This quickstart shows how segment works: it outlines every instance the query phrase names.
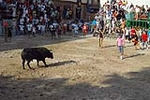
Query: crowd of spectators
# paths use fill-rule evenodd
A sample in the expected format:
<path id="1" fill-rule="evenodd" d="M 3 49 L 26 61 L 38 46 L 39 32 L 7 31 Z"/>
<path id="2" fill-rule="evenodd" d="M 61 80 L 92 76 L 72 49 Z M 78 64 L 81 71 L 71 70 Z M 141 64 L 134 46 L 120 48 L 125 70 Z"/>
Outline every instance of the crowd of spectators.
<path id="1" fill-rule="evenodd" d="M 3 8 L 8 10 L 9 14 L 14 18 L 16 23 L 14 23 L 13 27 L 14 27 L 16 31 L 16 35 L 21 35 L 25 34 L 34 35 L 37 33 L 42 35 L 47 31 L 51 31 L 52 34 L 57 28 L 58 30 L 58 23 L 62 22 L 60 25 L 62 25 L 61 30 L 62 28 L 64 34 L 68 28 L 68 24 L 64 21 L 63 23 L 61 19 L 60 8 L 55 6 L 53 1 L 51 0 L 7 0 L 2 2 L 4 3 L 0 3 Z M 90 23 L 89 21 L 88 24 L 87 23 L 90 32 L 93 32 L 93 30 L 97 31 L 99 29 L 103 30 L 106 24 L 106 33 L 111 34 L 111 33 L 116 34 L 120 33 L 121 32 L 127 34 L 127 30 L 130 30 L 131 28 L 126 27 L 126 20 L 131 19 L 135 19 L 135 20 L 148 18 L 148 13 L 150 9 L 147 5 L 140 6 L 136 5 L 130 4 L 125 0 L 111 0 L 107 0 L 107 2 L 100 8 L 99 12 L 95 15 L 95 20 Z M 74 26 L 78 26 L 77 30 L 78 29 L 81 29 L 85 22 L 81 21 L 74 21 L 73 24 L 77 24 Z M 4 6 L 7 2 L 7 6 L 5 8 Z"/>
<path id="2" fill-rule="evenodd" d="M 60 10 L 59 7 L 54 6 L 54 2 L 51 0 L 24 0 L 24 2 L 21 1 L 23 0 L 7 0 L 7 3 L 6 1 L 2 1 L 4 2 L 2 3 L 7 5 L 4 7 L 2 7 L 6 10 L 4 11 L 8 11 L 10 16 L 14 19 L 16 23 L 12 26 L 15 26 L 16 30 L 16 35 L 25 35 L 23 34 L 35 35 L 35 33 L 44 34 L 45 32 L 51 28 L 51 32 L 54 28 L 56 29 L 57 24 L 55 23 L 60 23 L 61 19 L 59 11 Z M 50 26 L 50 25 L 53 25 L 52 29 Z M 8 16 L 8 13 L 7 14 Z"/>
<path id="3" fill-rule="evenodd" d="M 112 37 L 117 37 L 121 35 L 130 42 L 134 42 L 134 44 L 137 50 L 137 44 L 141 43 L 143 46 L 142 47 L 146 47 L 145 46 L 143 45 L 148 45 L 147 44 L 145 44 L 149 42 L 150 38 L 150 33 L 149 35 L 150 30 L 150 26 L 148 22 L 150 22 L 150 7 L 147 6 L 149 5 L 138 6 L 140 5 L 127 4 L 129 3 L 125 0 L 111 0 L 111 2 L 108 0 L 101 8 L 99 12 L 95 15 L 95 19 L 91 22 L 91 32 L 92 32 L 94 36 L 96 32 L 97 34 L 99 30 L 105 30 L 105 36 Z M 137 20 L 141 21 L 141 23 L 145 21 L 147 23 L 143 23 L 146 25 L 141 27 L 139 22 L 137 25 L 133 25 L 127 26 L 127 22 L 128 20 L 130 21 L 135 20 L 135 23 Z M 147 39 L 145 39 L 142 38 L 144 33 L 145 33 L 149 36 L 144 35 Z M 135 38 L 137 34 L 138 39 L 135 39 Z M 146 40 L 146 43 L 142 41 L 145 41 Z M 138 40 L 138 42 L 136 41 L 134 40 Z"/>
<path id="4" fill-rule="evenodd" d="M 99 23 L 102 20 L 104 20 L 105 23 L 107 23 L 107 25 L 113 27 L 111 28 L 118 27 L 120 25 L 121 27 L 124 27 L 124 21 L 129 20 L 134 20 L 143 19 L 148 20 L 148 12 L 150 12 L 150 7 L 147 6 L 149 5 L 137 6 L 139 5 L 127 4 L 129 3 L 125 0 L 121 1 L 123 0 L 111 0 L 111 2 L 109 2 L 109 0 L 107 0 L 107 2 L 101 7 L 99 12 L 96 14 L 95 18 Z M 122 25 L 123 23 L 123 26 Z"/>

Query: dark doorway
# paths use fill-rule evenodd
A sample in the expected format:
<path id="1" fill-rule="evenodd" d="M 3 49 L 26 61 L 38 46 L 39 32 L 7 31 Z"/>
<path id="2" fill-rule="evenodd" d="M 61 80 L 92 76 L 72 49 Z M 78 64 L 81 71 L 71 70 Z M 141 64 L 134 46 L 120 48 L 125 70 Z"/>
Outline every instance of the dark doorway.
<path id="1" fill-rule="evenodd" d="M 77 7 L 76 10 L 76 17 L 77 19 L 81 19 L 81 7 Z"/>

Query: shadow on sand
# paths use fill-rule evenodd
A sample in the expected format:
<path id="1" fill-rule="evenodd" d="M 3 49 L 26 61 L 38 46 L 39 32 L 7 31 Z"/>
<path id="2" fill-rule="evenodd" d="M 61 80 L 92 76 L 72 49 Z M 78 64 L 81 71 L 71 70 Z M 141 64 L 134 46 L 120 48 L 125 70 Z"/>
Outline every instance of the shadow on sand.
<path id="1" fill-rule="evenodd" d="M 107 48 L 116 47 L 116 45 L 108 45 L 104 46 L 104 48 Z"/>
<path id="2" fill-rule="evenodd" d="M 54 63 L 48 64 L 47 68 L 48 67 L 55 67 L 64 65 L 68 64 L 72 64 L 70 63 L 78 65 L 77 64 L 77 62 L 72 60 L 68 60 L 70 61 L 63 61 Z"/>
<path id="3" fill-rule="evenodd" d="M 150 100 L 150 85 L 149 87 L 150 81 L 150 67 L 146 67 L 141 70 L 136 72 L 129 72 L 122 75 L 117 74 L 117 73 L 105 75 L 102 77 L 106 80 L 101 81 L 101 77 L 99 81 L 93 81 L 93 79 L 90 81 L 97 82 L 96 85 L 87 82 L 83 80 L 82 76 L 80 77 L 81 79 L 72 80 L 68 78 L 48 78 L 50 77 L 44 78 L 33 78 L 17 79 L 13 78 L 16 76 L 8 76 L 0 75 L 0 96 L 1 100 Z M 69 81 L 73 81 L 74 84 L 69 84 L 68 80 Z M 78 81 L 82 79 L 83 81 Z"/>
<path id="4" fill-rule="evenodd" d="M 124 59 L 131 58 L 139 56 L 142 56 L 146 54 L 143 53 L 136 53 L 138 54 L 128 55 L 130 56 L 125 56 Z"/>
<path id="5" fill-rule="evenodd" d="M 54 39 L 50 39 L 52 38 L 47 36 L 42 36 L 30 37 L 25 35 L 21 36 L 17 36 L 13 37 L 11 42 L 6 42 L 2 41 L 2 37 L 0 37 L 0 51 L 4 51 L 17 49 L 21 49 L 29 47 L 34 47 L 47 45 L 51 44 L 55 44 L 64 42 L 77 40 L 81 39 L 88 38 L 88 36 L 82 36 L 81 34 L 77 37 L 73 37 L 71 33 L 70 33 L 66 34 L 67 35 L 61 37 L 61 38 Z"/>

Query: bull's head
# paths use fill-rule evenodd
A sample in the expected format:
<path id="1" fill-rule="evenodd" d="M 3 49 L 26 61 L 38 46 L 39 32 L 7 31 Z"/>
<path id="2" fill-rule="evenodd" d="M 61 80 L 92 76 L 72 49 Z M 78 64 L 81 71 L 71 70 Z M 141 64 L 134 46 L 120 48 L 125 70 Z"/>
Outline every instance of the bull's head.
<path id="1" fill-rule="evenodd" d="M 49 53 L 48 51 L 47 57 L 53 59 L 54 57 L 52 52 L 51 51 L 53 50 L 49 50 Z"/>

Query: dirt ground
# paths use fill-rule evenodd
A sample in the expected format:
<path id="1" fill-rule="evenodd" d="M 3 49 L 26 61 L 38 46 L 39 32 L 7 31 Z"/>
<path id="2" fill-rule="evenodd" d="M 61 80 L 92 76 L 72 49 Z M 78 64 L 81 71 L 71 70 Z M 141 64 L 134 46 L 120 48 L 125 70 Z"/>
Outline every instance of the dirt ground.
<path id="1" fill-rule="evenodd" d="M 135 50 L 132 43 L 126 43 L 125 52 L 125 59 L 121 60 L 119 58 L 118 50 L 116 46 L 115 47 L 116 41 L 115 39 L 109 39 L 105 38 L 104 42 L 105 48 L 98 48 L 97 38 L 90 35 L 87 36 L 73 37 L 70 35 L 65 35 L 61 39 L 51 40 L 50 37 L 44 36 L 46 37 L 38 36 L 34 37 L 22 36 L 13 37 L 11 42 L 4 43 L 2 37 L 0 37 L 0 99 L 3 100 L 150 100 L 150 50 Z M 26 65 L 26 70 L 22 69 L 20 54 L 23 48 L 28 47 L 36 47 L 39 46 L 46 47 L 49 49 L 53 50 L 54 55 L 54 59 L 45 59 L 49 67 L 44 67 L 42 62 L 40 63 L 40 67 L 36 67 L 36 61 L 31 62 L 31 66 L 36 70 L 30 70 Z"/>

